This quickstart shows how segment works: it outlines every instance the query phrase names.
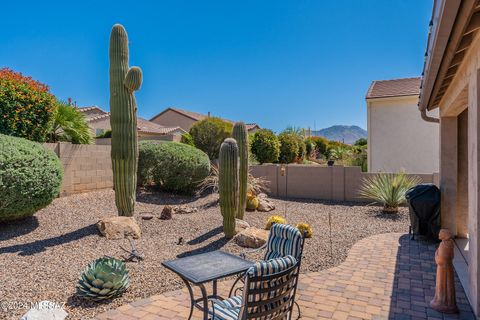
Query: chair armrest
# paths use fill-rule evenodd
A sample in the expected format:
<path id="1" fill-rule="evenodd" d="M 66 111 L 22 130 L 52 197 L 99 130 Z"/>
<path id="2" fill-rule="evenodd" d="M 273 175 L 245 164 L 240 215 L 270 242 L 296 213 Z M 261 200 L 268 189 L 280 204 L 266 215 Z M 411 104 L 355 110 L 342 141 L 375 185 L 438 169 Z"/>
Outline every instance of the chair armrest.
<path id="1" fill-rule="evenodd" d="M 246 250 L 241 253 L 240 252 L 240 257 L 244 259 L 246 259 L 246 256 L 265 249 L 267 247 L 267 243 L 265 243 L 265 244 L 258 248 L 250 250 Z"/>

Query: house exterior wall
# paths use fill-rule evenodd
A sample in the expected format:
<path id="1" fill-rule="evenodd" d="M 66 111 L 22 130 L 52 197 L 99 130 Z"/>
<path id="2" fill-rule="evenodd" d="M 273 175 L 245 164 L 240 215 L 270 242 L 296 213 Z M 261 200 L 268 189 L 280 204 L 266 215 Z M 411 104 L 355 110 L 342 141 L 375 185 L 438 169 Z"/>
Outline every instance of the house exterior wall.
<path id="1" fill-rule="evenodd" d="M 150 120 L 151 121 L 153 122 L 164 126 L 173 127 L 179 126 L 180 127 L 184 130 L 188 132 L 193 125 L 196 121 L 179 113 L 172 110 L 167 110 L 166 112 Z"/>
<path id="2" fill-rule="evenodd" d="M 439 125 L 434 123 L 427 123 L 420 118 L 417 105 L 418 101 L 418 96 L 399 97 L 367 99 L 368 117 L 368 166 L 369 172 L 377 172 L 381 171 L 396 172 L 403 170 L 410 173 L 425 173 L 438 172 L 439 168 Z"/>
<path id="3" fill-rule="evenodd" d="M 89 125 L 92 131 L 95 136 L 99 134 L 101 133 L 96 131 L 99 129 L 104 131 L 102 132 L 104 132 L 111 129 L 110 122 L 110 118 L 108 117 L 104 119 L 101 119 L 89 122 Z"/>

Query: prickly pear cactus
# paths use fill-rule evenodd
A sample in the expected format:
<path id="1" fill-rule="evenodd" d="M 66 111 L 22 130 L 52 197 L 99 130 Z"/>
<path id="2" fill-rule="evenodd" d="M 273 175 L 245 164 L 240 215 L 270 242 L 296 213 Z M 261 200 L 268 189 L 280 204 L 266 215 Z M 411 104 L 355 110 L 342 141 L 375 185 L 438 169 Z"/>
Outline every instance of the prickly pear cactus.
<path id="1" fill-rule="evenodd" d="M 110 120 L 112 132 L 111 147 L 111 154 L 116 205 L 120 216 L 133 216 L 135 203 L 136 189 L 136 178 L 138 155 L 136 103 L 133 92 L 140 88 L 142 81 L 142 73 L 140 68 L 136 67 L 129 68 L 129 62 L 128 37 L 126 31 L 122 25 L 118 24 L 113 26 L 110 39 L 110 49 L 109 53 L 110 65 Z"/>
<path id="2" fill-rule="evenodd" d="M 223 227 L 225 235 L 228 239 L 235 235 L 235 219 L 238 206 L 238 202 L 239 182 L 238 178 L 239 170 L 239 164 L 238 147 L 236 141 L 231 138 L 227 138 L 222 144 L 220 148 L 219 159 L 219 185 L 220 207 L 223 218 Z"/>
<path id="3" fill-rule="evenodd" d="M 247 200 L 247 194 L 248 172 L 249 167 L 248 160 L 248 133 L 245 125 L 243 122 L 239 122 L 234 125 L 232 133 L 232 137 L 236 140 L 238 146 L 239 154 L 239 198 L 237 211 L 236 216 L 239 219 L 243 219 L 245 212 Z"/>

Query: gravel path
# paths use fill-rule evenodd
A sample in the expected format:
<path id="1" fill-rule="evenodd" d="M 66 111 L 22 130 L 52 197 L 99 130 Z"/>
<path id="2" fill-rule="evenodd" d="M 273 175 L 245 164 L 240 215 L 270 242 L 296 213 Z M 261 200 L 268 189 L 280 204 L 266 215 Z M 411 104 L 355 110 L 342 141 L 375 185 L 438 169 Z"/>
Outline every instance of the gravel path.
<path id="1" fill-rule="evenodd" d="M 155 218 L 147 221 L 139 220 L 144 235 L 136 242 L 138 250 L 147 258 L 141 263 L 128 263 L 131 279 L 131 286 L 123 296 L 104 304 L 91 304 L 75 297 L 75 287 L 79 274 L 89 262 L 104 255 L 120 258 L 123 254 L 121 247 L 129 248 L 128 240 L 109 241 L 99 235 L 94 224 L 102 218 L 115 215 L 114 194 L 112 190 L 106 190 L 56 199 L 51 205 L 37 213 L 34 218 L 7 224 L 0 225 L 0 319 L 18 319 L 26 310 L 22 304 L 32 301 L 48 300 L 64 304 L 70 319 L 91 319 L 97 314 L 135 300 L 179 288 L 182 284 L 179 278 L 161 266 L 161 262 L 182 255 L 220 249 L 235 253 L 244 251 L 232 242 L 224 240 L 220 227 L 222 223 L 216 196 L 212 195 L 198 199 L 144 191 L 138 194 L 137 213 L 148 212 L 159 215 L 164 205 L 185 203 L 199 208 L 199 212 L 187 215 L 175 215 L 173 220 L 165 221 Z M 350 247 L 360 239 L 374 234 L 408 231 L 408 209 L 402 208 L 399 215 L 383 215 L 378 207 L 370 207 L 346 203 L 321 202 L 312 200 L 290 201 L 274 199 L 277 209 L 270 213 L 246 212 L 246 219 L 252 226 L 263 227 L 268 216 L 274 214 L 283 215 L 285 206 L 289 223 L 307 222 L 313 226 L 314 236 L 306 242 L 302 271 L 316 271 L 340 264 L 345 258 Z M 184 238 L 184 244 L 178 245 L 179 237 Z M 330 240 L 329 213 L 332 227 Z"/>

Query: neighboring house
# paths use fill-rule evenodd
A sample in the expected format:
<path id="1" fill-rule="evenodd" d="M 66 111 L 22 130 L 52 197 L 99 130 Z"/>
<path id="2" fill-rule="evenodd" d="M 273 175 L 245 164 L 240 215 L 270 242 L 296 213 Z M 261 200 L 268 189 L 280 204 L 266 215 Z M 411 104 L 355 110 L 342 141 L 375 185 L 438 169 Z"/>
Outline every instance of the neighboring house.
<path id="1" fill-rule="evenodd" d="M 454 266 L 476 315 L 480 315 L 480 149 L 480 5 L 477 0 L 435 0 L 427 46 L 419 104 L 418 118 L 424 119 L 426 124 L 432 122 L 440 124 L 440 169 L 441 213 L 442 227 L 450 230 L 456 237 Z M 431 142 L 436 144 L 437 136 L 430 135 Z M 440 114 L 439 118 L 434 114 Z"/>
<path id="2" fill-rule="evenodd" d="M 210 117 L 210 114 L 206 115 L 198 113 L 180 109 L 174 108 L 169 107 L 160 113 L 150 119 L 150 121 L 154 122 L 163 126 L 177 126 L 183 129 L 188 132 L 193 125 L 197 122 Z M 260 128 L 255 122 L 251 124 L 246 124 L 247 129 L 249 133 L 253 133 Z M 222 119 L 233 124 L 234 121 Z"/>
<path id="3" fill-rule="evenodd" d="M 137 120 L 138 135 L 140 139 L 151 139 L 172 140 L 179 141 L 181 135 L 187 131 L 177 126 L 163 126 L 152 122 L 142 118 L 138 117 Z M 96 106 L 79 108 L 77 109 L 84 114 L 93 132 L 97 136 L 111 129 L 110 124 L 110 114 Z"/>
<path id="4" fill-rule="evenodd" d="M 398 172 L 403 170 L 409 173 L 437 173 L 439 168 L 439 125 L 434 123 L 425 123 L 418 115 L 418 98 L 420 90 L 420 77 L 400 79 L 373 81 L 366 95 L 366 100 L 368 112 L 368 172 Z"/>

